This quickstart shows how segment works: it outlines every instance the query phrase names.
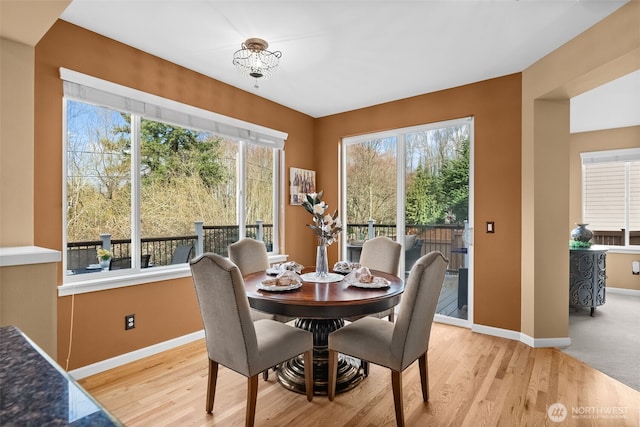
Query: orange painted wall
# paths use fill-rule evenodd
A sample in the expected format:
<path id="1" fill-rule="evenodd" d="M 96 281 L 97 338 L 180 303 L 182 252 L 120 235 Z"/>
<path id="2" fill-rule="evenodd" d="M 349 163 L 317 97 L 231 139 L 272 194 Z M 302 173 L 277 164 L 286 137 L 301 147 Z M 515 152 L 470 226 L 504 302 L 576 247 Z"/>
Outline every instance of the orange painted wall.
<path id="1" fill-rule="evenodd" d="M 344 137 L 465 117 L 473 116 L 475 125 L 474 172 L 473 179 L 475 194 L 475 264 L 474 282 L 475 286 L 475 324 L 520 331 L 520 284 L 521 176 L 521 74 L 514 74 L 456 88 L 423 95 L 318 119 L 315 134 L 315 148 L 316 166 L 319 171 L 318 187 L 324 190 L 328 203 L 337 206 L 339 169 L 337 158 L 339 142 Z M 495 221 L 495 234 L 485 234 L 484 227 L 485 221 Z M 337 258 L 337 248 L 331 247 L 331 257 Z"/>
<path id="2" fill-rule="evenodd" d="M 312 153 L 314 120 L 308 116 L 132 48 L 63 21 L 58 20 L 35 48 L 34 215 L 34 245 L 62 250 L 62 97 L 63 91 L 59 73 L 60 66 L 66 68 L 167 98 L 289 133 L 285 151 L 285 170 L 292 166 L 314 169 Z M 73 346 L 69 370 L 202 329 L 190 278 L 77 295 L 74 302 Z M 285 205 L 286 237 L 283 250 L 304 264 L 312 264 L 314 258 L 313 247 L 300 237 L 308 217 L 300 215 L 302 208 Z M 69 337 L 71 297 L 58 298 L 58 361 L 65 367 Z M 134 331 L 124 331 L 124 314 L 136 313 L 137 326 Z"/>
<path id="3" fill-rule="evenodd" d="M 520 327 L 520 190 L 521 76 L 517 74 L 315 120 L 308 116 L 62 21 L 57 22 L 35 48 L 34 237 L 35 245 L 62 250 L 62 84 L 59 78 L 59 66 L 222 114 L 283 131 L 289 134 L 285 150 L 285 170 L 294 167 L 317 170 L 317 187 L 324 190 L 329 204 L 338 207 L 338 148 L 341 137 L 470 116 L 475 116 L 475 216 L 477 227 L 475 235 L 475 323 L 517 331 Z M 193 332 L 202 328 L 190 278 L 77 295 L 74 299 L 73 345 L 68 368 L 73 369 Z M 313 265 L 315 244 L 311 232 L 304 226 L 310 219 L 304 209 L 285 203 L 285 236 L 283 251 L 305 265 Z M 65 367 L 69 342 L 72 297 L 60 297 L 58 301 L 58 361 Z M 132 331 L 123 331 L 124 314 L 136 313 L 137 327 Z M 481 233 L 483 223 L 490 220 L 496 222 L 496 234 Z M 337 261 L 337 244 L 330 247 L 330 263 Z"/>

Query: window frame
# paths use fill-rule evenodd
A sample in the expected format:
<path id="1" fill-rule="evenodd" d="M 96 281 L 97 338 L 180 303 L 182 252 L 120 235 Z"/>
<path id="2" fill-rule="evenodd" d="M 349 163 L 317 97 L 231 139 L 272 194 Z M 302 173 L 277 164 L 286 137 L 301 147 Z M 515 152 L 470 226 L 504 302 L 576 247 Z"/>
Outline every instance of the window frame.
<path id="1" fill-rule="evenodd" d="M 73 101 L 96 105 L 131 115 L 131 241 L 132 265 L 130 269 L 83 275 L 62 275 L 62 283 L 58 288 L 59 296 L 128 286 L 190 276 L 189 264 L 171 265 L 148 269 L 142 269 L 135 254 L 141 253 L 140 217 L 141 207 L 140 138 L 139 132 L 141 119 L 148 119 L 211 133 L 233 140 L 238 144 L 238 166 L 240 173 L 236 189 L 238 207 L 237 216 L 240 239 L 246 235 L 245 191 L 246 167 L 244 163 L 247 144 L 271 148 L 273 155 L 273 247 L 269 259 L 274 262 L 283 262 L 287 256 L 279 254 L 280 227 L 278 223 L 283 211 L 281 193 L 283 172 L 284 142 L 288 135 L 283 132 L 246 122 L 106 81 L 62 68 L 59 72 L 65 88 L 62 100 L 62 160 L 62 201 L 63 267 L 67 267 L 67 219 L 66 212 L 67 190 L 67 102 Z M 172 117 L 186 118 L 200 125 L 163 119 L 163 112 Z M 131 105 L 139 111 L 133 111 L 121 105 Z M 147 115 L 139 112 L 146 109 L 153 113 Z"/>
<path id="2" fill-rule="evenodd" d="M 630 185 L 630 163 L 640 161 L 640 148 L 630 148 L 626 149 L 620 149 L 585 152 L 580 153 L 581 161 L 581 214 L 583 221 L 587 219 L 586 192 L 586 183 L 587 165 L 595 163 L 623 163 L 625 169 L 624 202 L 625 212 L 624 216 L 625 218 L 623 226 L 624 232 L 624 245 L 605 245 L 610 252 L 631 253 L 640 253 L 640 245 L 633 245 L 629 244 L 630 240 L 629 219 L 630 194 L 631 190 Z"/>

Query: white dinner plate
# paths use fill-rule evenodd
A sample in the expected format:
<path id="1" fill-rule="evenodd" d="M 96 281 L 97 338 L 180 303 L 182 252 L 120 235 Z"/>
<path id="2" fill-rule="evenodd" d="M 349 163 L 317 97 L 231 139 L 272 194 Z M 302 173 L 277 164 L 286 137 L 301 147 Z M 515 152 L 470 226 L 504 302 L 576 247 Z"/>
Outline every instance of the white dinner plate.
<path id="1" fill-rule="evenodd" d="M 284 286 L 276 285 L 266 285 L 261 282 L 257 287 L 262 290 L 273 292 L 280 292 L 292 290 L 296 289 L 302 286 L 302 282 L 301 281 L 288 285 L 282 285 Z"/>
<path id="2" fill-rule="evenodd" d="M 347 283 L 351 286 L 362 288 L 368 288 L 373 289 L 382 288 L 386 288 L 390 286 L 390 282 L 382 277 L 374 277 L 373 283 L 372 281 L 367 283 L 361 282 L 354 278 L 349 278 L 345 279 Z"/>

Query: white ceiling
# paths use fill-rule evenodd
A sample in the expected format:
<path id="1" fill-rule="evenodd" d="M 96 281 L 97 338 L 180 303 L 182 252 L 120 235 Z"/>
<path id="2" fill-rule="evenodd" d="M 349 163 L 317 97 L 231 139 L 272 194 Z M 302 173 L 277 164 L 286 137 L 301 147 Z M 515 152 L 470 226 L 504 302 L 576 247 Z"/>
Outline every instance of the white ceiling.
<path id="1" fill-rule="evenodd" d="M 519 72 L 584 31 L 622 6 L 627 0 L 456 0 L 373 1 L 351 0 L 340 1 L 302 0 L 277 1 L 155 0 L 74 0 L 61 15 L 62 19 L 314 117 L 319 117 Z M 259 88 L 255 89 L 253 80 L 239 75 L 232 63 L 232 54 L 249 37 L 259 37 L 269 41 L 270 49 L 282 51 L 280 66 L 271 79 L 259 83 Z"/>

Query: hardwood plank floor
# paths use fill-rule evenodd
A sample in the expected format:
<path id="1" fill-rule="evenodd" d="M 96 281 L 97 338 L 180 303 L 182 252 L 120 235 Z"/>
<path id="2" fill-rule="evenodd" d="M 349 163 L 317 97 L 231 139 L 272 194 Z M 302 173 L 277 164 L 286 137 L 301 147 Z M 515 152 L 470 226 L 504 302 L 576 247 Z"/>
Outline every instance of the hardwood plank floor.
<path id="1" fill-rule="evenodd" d="M 520 342 L 473 333 L 468 329 L 435 323 L 432 329 L 429 356 L 430 402 L 422 403 L 418 365 L 414 363 L 403 374 L 405 421 L 409 426 L 639 426 L 640 393 L 556 349 L 551 348 L 533 349 Z M 205 413 L 207 358 L 204 340 L 199 341 L 81 380 L 81 384 L 112 413 L 128 426 L 243 426 L 245 421 L 246 378 L 221 366 L 218 379 L 218 390 L 212 416 Z M 307 402 L 304 395 L 287 391 L 277 383 L 272 372 L 266 382 L 260 378 L 256 414 L 256 426 L 395 426 L 390 370 L 371 364 L 369 377 L 353 390 L 339 394 L 332 403 L 324 396 L 315 396 L 312 402 Z M 560 423 L 552 422 L 546 410 L 555 403 L 563 404 L 567 411 L 566 419 Z"/>

